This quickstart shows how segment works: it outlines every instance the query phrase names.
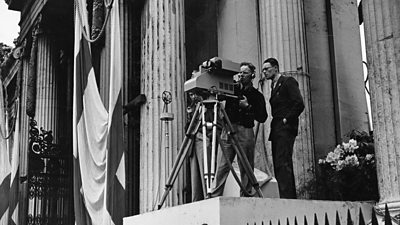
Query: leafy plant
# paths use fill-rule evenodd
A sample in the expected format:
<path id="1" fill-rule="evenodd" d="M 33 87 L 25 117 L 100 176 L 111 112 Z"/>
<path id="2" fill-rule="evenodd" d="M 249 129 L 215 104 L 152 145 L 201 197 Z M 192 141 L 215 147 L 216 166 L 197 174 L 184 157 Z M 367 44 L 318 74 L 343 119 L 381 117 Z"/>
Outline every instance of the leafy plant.
<path id="1" fill-rule="evenodd" d="M 11 51 L 12 49 L 11 47 L 6 45 L 1 42 L 0 43 L 0 64 L 2 64 L 3 63 L 5 59 Z"/>
<path id="2" fill-rule="evenodd" d="M 327 194 L 328 199 L 335 200 L 353 201 L 378 200 L 379 196 L 378 191 L 376 169 L 376 164 L 373 141 L 373 137 L 364 132 L 354 130 L 349 134 L 350 140 L 339 145 L 324 158 L 319 160 L 323 188 Z"/>

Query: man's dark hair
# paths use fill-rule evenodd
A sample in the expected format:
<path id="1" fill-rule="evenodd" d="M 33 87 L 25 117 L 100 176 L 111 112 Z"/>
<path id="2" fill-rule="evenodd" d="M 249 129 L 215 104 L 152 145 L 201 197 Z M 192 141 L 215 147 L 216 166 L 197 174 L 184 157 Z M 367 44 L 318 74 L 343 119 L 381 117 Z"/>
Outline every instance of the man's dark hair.
<path id="1" fill-rule="evenodd" d="M 240 65 L 240 67 L 244 66 L 248 66 L 252 73 L 256 73 L 255 72 L 256 67 L 251 63 L 249 62 L 242 62 Z"/>
<path id="2" fill-rule="evenodd" d="M 277 59 L 273 58 L 270 58 L 266 59 L 263 63 L 263 64 L 266 63 L 270 63 L 272 67 L 273 66 L 276 66 L 279 72 L 279 64 Z"/>

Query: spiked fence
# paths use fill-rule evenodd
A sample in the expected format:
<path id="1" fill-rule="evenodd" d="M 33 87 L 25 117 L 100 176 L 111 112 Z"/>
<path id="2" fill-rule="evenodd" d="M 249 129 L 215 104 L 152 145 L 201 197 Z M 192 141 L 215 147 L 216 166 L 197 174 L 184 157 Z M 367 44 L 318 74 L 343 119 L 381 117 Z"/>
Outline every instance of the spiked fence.
<path id="1" fill-rule="evenodd" d="M 400 224 L 400 214 L 393 217 L 390 214 L 387 205 L 385 205 L 385 209 L 383 213 L 382 211 L 376 209 L 372 210 L 371 221 L 367 221 L 367 224 L 364 218 L 363 213 L 360 207 L 359 214 L 359 221 L 358 225 L 380 225 L 378 224 L 391 225 Z M 341 222 L 338 211 L 336 211 L 336 216 L 335 221 L 329 221 L 327 213 L 325 213 L 324 220 L 324 225 L 328 225 L 333 224 L 338 225 L 342 225 Z M 355 225 L 353 220 L 351 216 L 350 210 L 348 210 L 347 215 L 346 224 L 342 224 L 345 225 Z M 248 223 L 245 225 L 273 225 L 273 223 L 270 219 L 268 223 L 263 221 L 260 223 Z M 314 215 L 313 225 L 319 225 L 320 223 L 317 214 Z M 306 216 L 303 217 L 304 225 L 308 225 L 309 223 Z M 298 225 L 298 220 L 295 216 L 293 223 L 294 225 Z M 378 223 L 377 213 L 379 217 L 383 217 L 382 222 Z M 286 220 L 286 225 L 292 225 L 288 217 Z M 276 225 L 281 225 L 281 221 L 279 219 Z M 206 223 L 202 225 L 207 225 Z"/>

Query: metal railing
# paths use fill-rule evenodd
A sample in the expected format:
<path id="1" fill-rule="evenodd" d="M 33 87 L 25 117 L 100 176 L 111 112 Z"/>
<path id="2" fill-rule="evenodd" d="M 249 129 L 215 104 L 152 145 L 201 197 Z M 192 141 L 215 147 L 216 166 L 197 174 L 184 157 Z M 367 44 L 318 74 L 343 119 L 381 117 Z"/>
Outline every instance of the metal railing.
<path id="1" fill-rule="evenodd" d="M 53 143 L 52 131 L 46 131 L 41 128 L 40 131 L 36 126 L 36 121 L 31 118 L 30 122 L 29 139 L 29 168 L 28 187 L 28 225 L 45 225 L 49 224 L 56 225 L 73 224 L 73 209 L 71 169 L 71 161 L 65 151 L 61 151 L 61 147 Z"/>

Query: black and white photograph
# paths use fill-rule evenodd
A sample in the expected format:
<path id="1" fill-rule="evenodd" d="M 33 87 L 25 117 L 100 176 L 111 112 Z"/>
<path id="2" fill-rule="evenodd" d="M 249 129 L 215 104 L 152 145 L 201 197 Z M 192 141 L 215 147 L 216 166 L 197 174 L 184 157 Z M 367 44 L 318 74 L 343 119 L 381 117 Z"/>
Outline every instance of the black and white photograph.
<path id="1" fill-rule="evenodd" d="M 400 225 L 400 0 L 0 0 L 0 225 L 344 225 Z"/>

